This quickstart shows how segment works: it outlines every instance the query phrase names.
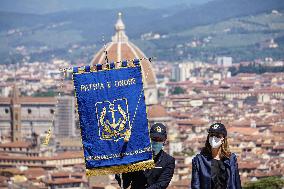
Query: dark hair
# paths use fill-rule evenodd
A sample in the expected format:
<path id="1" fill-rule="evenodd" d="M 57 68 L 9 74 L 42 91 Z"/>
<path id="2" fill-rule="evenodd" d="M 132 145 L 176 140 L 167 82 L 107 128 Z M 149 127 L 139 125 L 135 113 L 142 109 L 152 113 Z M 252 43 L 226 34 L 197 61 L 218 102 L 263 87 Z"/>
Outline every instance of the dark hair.
<path id="1" fill-rule="evenodd" d="M 221 146 L 221 157 L 219 158 L 223 159 L 227 158 L 229 159 L 231 155 L 231 153 L 229 147 L 228 140 L 227 142 L 227 137 L 224 137 L 223 142 Z M 202 149 L 201 152 L 201 154 L 211 157 L 212 155 L 211 146 L 209 142 L 209 135 L 208 133 L 205 145 Z"/>

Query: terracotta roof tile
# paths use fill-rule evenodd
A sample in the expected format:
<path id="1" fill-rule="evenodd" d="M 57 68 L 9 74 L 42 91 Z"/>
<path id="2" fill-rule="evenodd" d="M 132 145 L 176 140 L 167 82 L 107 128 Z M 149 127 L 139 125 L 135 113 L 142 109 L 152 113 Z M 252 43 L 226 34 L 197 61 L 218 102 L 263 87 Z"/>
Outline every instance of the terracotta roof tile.
<path id="1" fill-rule="evenodd" d="M 29 168 L 28 170 L 24 171 L 24 176 L 25 174 L 27 178 L 31 179 L 35 179 L 40 176 L 46 175 L 47 172 L 42 168 Z"/>
<path id="2" fill-rule="evenodd" d="M 48 184 L 58 185 L 63 184 L 78 183 L 84 183 L 88 182 L 82 179 L 68 178 L 58 178 L 58 179 L 43 181 L 44 182 Z"/>
<path id="3" fill-rule="evenodd" d="M 31 146 L 31 143 L 29 142 L 16 141 L 18 142 L 14 142 L 4 143 L 0 144 L 0 148 L 10 148 L 8 147 L 15 148 L 27 148 Z"/>
<path id="4" fill-rule="evenodd" d="M 55 105 L 56 103 L 56 98 L 52 97 L 20 97 L 19 100 L 20 98 L 20 102 L 23 106 L 23 104 L 42 104 Z M 1 97 L 0 100 L 0 104 L 10 104 L 11 102 L 11 98 L 7 97 Z"/>
<path id="5" fill-rule="evenodd" d="M 83 153 L 82 151 L 76 152 L 75 151 L 73 152 L 69 151 L 71 152 L 67 152 L 59 153 L 57 155 L 50 157 L 35 157 L 19 156 L 7 156 L 0 154 L 0 159 L 4 159 L 21 160 L 39 160 L 37 161 L 46 160 L 60 160 L 64 159 L 79 158 L 84 158 Z"/>
<path id="6" fill-rule="evenodd" d="M 20 100 L 21 104 L 46 104 L 55 105 L 57 101 L 56 102 L 56 98 L 52 97 L 20 97 Z"/>
<path id="7" fill-rule="evenodd" d="M 284 126 L 273 126 L 272 128 L 272 132 L 277 133 L 283 133 L 284 131 Z"/>
<path id="8" fill-rule="evenodd" d="M 161 105 L 152 105 L 148 107 L 148 110 L 147 114 L 149 118 L 165 117 L 168 117 L 168 114 L 165 108 Z"/>
<path id="9" fill-rule="evenodd" d="M 229 134 L 230 133 L 238 133 L 244 135 L 257 135 L 259 133 L 257 128 L 245 127 L 236 127 L 232 126 L 234 127 L 228 127 L 227 129 Z"/>
<path id="10" fill-rule="evenodd" d="M 190 119 L 178 120 L 177 123 L 179 125 L 184 125 L 199 126 L 205 126 L 209 123 L 208 122 L 202 119 L 196 118 L 192 118 L 194 119 Z"/>
<path id="11" fill-rule="evenodd" d="M 259 163 L 251 162 L 240 162 L 238 163 L 239 169 L 257 169 L 257 168 L 260 164 Z"/>

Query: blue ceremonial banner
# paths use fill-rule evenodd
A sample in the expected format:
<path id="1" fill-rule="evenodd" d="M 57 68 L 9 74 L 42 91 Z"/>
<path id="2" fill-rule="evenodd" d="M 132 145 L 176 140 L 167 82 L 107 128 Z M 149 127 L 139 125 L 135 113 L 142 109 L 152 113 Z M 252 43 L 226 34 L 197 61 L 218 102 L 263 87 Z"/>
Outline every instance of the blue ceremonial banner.
<path id="1" fill-rule="evenodd" d="M 115 66 L 109 66 L 107 70 L 102 69 L 101 65 L 97 65 L 95 71 L 91 68 L 86 66 L 83 71 L 77 68 L 73 68 L 73 77 L 76 99 L 77 97 L 77 108 L 79 115 L 81 132 L 87 175 L 94 175 L 118 173 L 141 170 L 154 167 L 152 151 L 150 141 L 148 124 L 140 63 L 130 67 L 113 68 Z"/>

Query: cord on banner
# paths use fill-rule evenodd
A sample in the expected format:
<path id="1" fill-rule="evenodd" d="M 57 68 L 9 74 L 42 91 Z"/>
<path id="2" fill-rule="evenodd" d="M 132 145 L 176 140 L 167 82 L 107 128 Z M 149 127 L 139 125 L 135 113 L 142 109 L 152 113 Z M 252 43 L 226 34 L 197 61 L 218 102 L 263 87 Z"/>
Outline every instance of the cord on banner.
<path id="1" fill-rule="evenodd" d="M 54 130 L 55 126 L 55 120 L 56 114 L 58 111 L 59 98 L 61 97 L 63 92 L 63 88 L 64 80 L 66 76 L 66 71 L 63 71 L 61 79 L 60 87 L 56 101 L 55 108 L 55 112 L 54 110 L 52 121 L 52 125 L 48 130 L 47 135 L 45 137 L 45 141 L 44 139 L 43 145 L 48 145 L 50 140 L 52 130 L 52 126 Z"/>

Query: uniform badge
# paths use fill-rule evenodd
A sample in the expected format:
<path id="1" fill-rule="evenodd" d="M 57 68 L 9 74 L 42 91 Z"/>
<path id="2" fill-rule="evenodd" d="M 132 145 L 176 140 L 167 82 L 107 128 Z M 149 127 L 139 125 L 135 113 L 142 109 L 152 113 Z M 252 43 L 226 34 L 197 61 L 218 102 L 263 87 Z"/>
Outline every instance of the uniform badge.
<path id="1" fill-rule="evenodd" d="M 213 129 L 218 129 L 219 127 L 218 123 L 217 125 L 216 123 L 214 126 L 213 124 Z"/>
<path id="2" fill-rule="evenodd" d="M 158 126 L 157 125 L 156 130 L 157 132 L 161 132 L 163 130 Z"/>

